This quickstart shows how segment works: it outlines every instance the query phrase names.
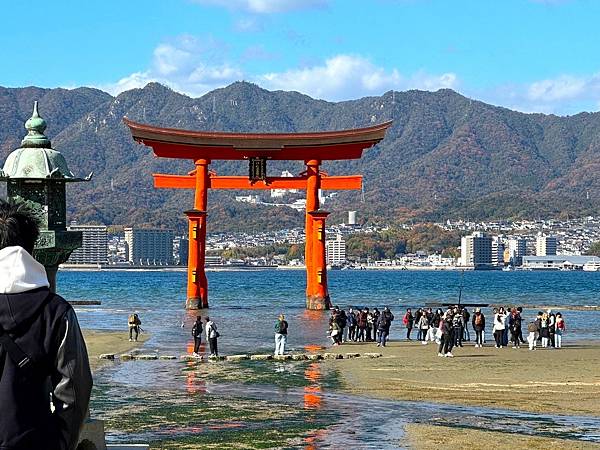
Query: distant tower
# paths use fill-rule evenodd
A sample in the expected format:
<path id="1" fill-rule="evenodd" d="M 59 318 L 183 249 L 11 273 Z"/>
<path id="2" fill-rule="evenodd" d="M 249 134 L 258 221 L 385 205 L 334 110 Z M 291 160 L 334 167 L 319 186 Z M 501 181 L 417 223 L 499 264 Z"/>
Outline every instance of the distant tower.
<path id="1" fill-rule="evenodd" d="M 348 211 L 348 225 L 356 225 L 356 211 Z"/>

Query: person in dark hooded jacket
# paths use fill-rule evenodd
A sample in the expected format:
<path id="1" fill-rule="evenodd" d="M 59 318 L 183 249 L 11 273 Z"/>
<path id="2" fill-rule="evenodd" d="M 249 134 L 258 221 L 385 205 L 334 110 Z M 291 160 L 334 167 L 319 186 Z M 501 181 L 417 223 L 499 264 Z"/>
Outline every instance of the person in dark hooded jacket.
<path id="1" fill-rule="evenodd" d="M 38 225 L 32 214 L 22 206 L 15 206 L 0 200 L 0 450 L 25 449 L 72 450 L 77 446 L 80 430 L 87 413 L 92 384 L 92 380 L 86 348 L 74 310 L 63 298 L 50 291 L 45 268 L 31 256 L 39 233 Z"/>

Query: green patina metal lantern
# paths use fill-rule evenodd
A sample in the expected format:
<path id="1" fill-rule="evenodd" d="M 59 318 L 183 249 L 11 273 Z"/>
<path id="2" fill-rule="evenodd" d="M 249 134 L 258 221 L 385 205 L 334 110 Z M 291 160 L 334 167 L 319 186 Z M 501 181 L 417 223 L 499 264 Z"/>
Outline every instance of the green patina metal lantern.
<path id="1" fill-rule="evenodd" d="M 38 104 L 36 100 L 32 116 L 25 124 L 28 133 L 23 140 L 20 148 L 16 149 L 8 156 L 0 173 L 0 181 L 7 181 L 7 196 L 10 201 L 27 203 L 37 215 L 40 226 L 40 235 L 34 250 L 34 257 L 45 266 L 51 290 L 56 291 L 56 273 L 59 264 L 66 262 L 72 251 L 82 245 L 82 232 L 66 231 L 66 183 L 75 182 L 90 181 L 92 174 L 85 178 L 76 178 L 69 169 L 63 154 L 51 148 L 51 142 L 44 134 L 46 123 L 38 114 Z"/>

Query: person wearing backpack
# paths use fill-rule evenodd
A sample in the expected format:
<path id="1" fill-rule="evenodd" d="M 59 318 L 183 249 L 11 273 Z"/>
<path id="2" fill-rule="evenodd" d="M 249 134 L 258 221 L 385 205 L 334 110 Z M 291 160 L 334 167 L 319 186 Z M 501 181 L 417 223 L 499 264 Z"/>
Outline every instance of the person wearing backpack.
<path id="1" fill-rule="evenodd" d="M 485 317 L 480 308 L 476 308 L 472 320 L 472 327 L 475 332 L 476 336 L 476 340 L 475 347 L 483 347 L 483 334 L 485 327 Z"/>
<path id="2" fill-rule="evenodd" d="M 387 306 L 386 306 L 380 315 L 376 327 L 378 331 L 378 337 L 377 346 L 381 346 L 385 347 L 392 321 L 395 319 L 393 315 Z"/>
<path id="3" fill-rule="evenodd" d="M 527 328 L 528 332 L 528 336 L 527 339 L 529 347 L 529 350 L 535 350 L 537 346 L 538 335 L 540 330 L 541 324 L 541 312 L 539 312 L 536 318 L 528 324 Z"/>
<path id="4" fill-rule="evenodd" d="M 194 347 L 193 356 L 199 357 L 199 349 L 201 342 L 201 338 L 203 330 L 202 327 L 202 319 L 200 315 L 198 315 L 194 324 L 192 328 L 191 333 L 194 339 Z"/>
<path id="5" fill-rule="evenodd" d="M 35 243 L 39 235 L 39 227 L 34 214 L 23 206 L 19 206 L 0 201 L 0 449 L 24 449 L 73 450 L 77 446 L 81 427 L 87 414 L 92 384 L 92 379 L 86 347 L 75 312 L 66 300 L 49 289 L 49 283 L 45 269 L 32 255 Z"/>
<path id="6" fill-rule="evenodd" d="M 128 321 L 129 331 L 129 340 L 130 342 L 134 340 L 137 341 L 138 339 L 140 328 L 141 323 L 142 323 L 137 313 L 134 313 L 129 315 Z M 133 334 L 135 331 L 135 338 L 133 338 Z"/>
<path id="7" fill-rule="evenodd" d="M 280 314 L 275 324 L 275 353 L 274 351 L 275 356 L 279 355 L 283 355 L 285 352 L 285 347 L 287 342 L 288 324 L 283 314 Z"/>

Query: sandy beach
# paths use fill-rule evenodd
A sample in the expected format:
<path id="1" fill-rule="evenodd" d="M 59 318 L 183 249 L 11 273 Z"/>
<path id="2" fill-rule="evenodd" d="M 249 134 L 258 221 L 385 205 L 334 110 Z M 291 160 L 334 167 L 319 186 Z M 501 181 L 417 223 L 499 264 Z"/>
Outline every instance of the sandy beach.
<path id="1" fill-rule="evenodd" d="M 476 349 L 471 343 L 454 350 L 454 358 L 437 357 L 437 347 L 433 344 L 423 345 L 419 342 L 391 342 L 383 349 L 372 343 L 357 344 L 351 343 L 326 350 L 338 353 L 371 351 L 383 353 L 383 358 L 371 360 L 359 359 L 327 360 L 323 362 L 337 368 L 343 380 L 342 390 L 363 396 L 387 399 L 421 401 L 503 408 L 541 413 L 600 416 L 600 342 L 572 344 L 562 349 L 538 349 L 530 352 L 527 348 L 516 349 L 508 348 L 497 349 L 492 346 Z M 508 430 L 504 433 L 445 427 L 428 424 L 411 424 L 406 427 L 407 440 L 403 445 L 418 449 L 459 448 L 488 448 L 493 441 L 495 448 L 545 448 L 558 445 L 564 448 L 600 448 L 600 445 L 551 438 L 518 436 Z"/>
<path id="2" fill-rule="evenodd" d="M 98 357 L 104 353 L 113 353 L 115 354 L 124 353 L 140 347 L 150 336 L 146 333 L 141 333 L 138 338 L 138 342 L 129 342 L 128 330 L 120 331 L 101 331 L 84 329 L 82 331 L 86 344 L 91 367 L 93 372 L 101 367 L 108 360 L 102 360 Z"/>

